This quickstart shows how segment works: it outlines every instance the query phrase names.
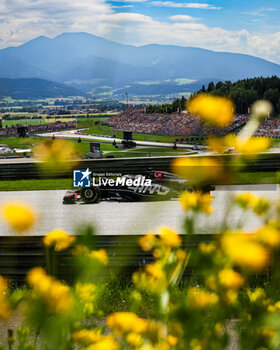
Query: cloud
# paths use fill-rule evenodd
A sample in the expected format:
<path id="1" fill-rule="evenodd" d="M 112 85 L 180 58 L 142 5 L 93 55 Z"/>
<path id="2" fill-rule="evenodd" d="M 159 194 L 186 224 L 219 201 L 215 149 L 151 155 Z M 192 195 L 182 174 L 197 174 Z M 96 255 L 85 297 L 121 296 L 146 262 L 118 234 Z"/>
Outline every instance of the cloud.
<path id="1" fill-rule="evenodd" d="M 102 20 L 103 15 L 112 13 L 113 11 L 110 5 L 106 4 L 105 0 L 80 0 L 79 2 L 71 0 L 2 0 L 0 3 L 0 37 L 1 39 L 0 46 L 4 47 L 9 45 L 16 45 L 41 35 L 54 36 L 62 32 L 71 31 L 85 31 L 96 32 L 96 28 Z"/>
<path id="2" fill-rule="evenodd" d="M 131 5 L 112 5 L 111 8 L 116 9 L 131 8 L 135 6 Z"/>
<path id="3" fill-rule="evenodd" d="M 196 21 L 190 20 L 189 16 L 185 17 L 170 16 L 175 21 L 171 23 L 153 19 L 152 17 L 143 15 L 138 13 L 113 13 L 104 16 L 104 21 L 98 26 L 98 34 L 111 40 L 134 45 L 144 45 L 154 43 L 170 45 L 191 46 L 205 48 L 216 51 L 225 51 L 248 54 L 256 56 L 280 63 L 279 55 L 280 47 L 280 32 L 271 34 L 251 33 L 244 29 L 238 30 L 228 30 L 218 27 L 210 27 Z M 189 21 L 181 21 L 184 19 Z"/>
<path id="4" fill-rule="evenodd" d="M 111 0 L 112 2 L 125 3 L 139 3 L 147 1 L 148 0 Z"/>
<path id="5" fill-rule="evenodd" d="M 276 10 L 275 8 L 271 8 L 261 7 L 263 8 L 256 9 L 252 11 L 241 12 L 246 15 L 258 17 L 262 17 L 267 16 L 267 12 L 277 11 Z"/>
<path id="6" fill-rule="evenodd" d="M 212 10 L 219 10 L 223 8 L 221 7 L 217 7 L 209 4 L 201 3 L 177 3 L 169 1 L 152 1 L 150 4 L 150 6 L 166 7 L 177 8 L 190 8 Z"/>
<path id="7" fill-rule="evenodd" d="M 186 22 L 191 22 L 199 20 L 199 18 L 197 18 L 187 15 L 176 15 L 168 17 L 173 21 Z"/>

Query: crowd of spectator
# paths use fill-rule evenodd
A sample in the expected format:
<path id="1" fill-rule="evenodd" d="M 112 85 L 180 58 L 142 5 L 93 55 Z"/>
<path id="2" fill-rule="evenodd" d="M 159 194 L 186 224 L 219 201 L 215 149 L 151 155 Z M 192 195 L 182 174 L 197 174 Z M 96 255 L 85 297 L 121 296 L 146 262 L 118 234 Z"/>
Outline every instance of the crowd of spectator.
<path id="1" fill-rule="evenodd" d="M 77 128 L 77 123 L 76 121 L 66 122 L 61 122 L 60 121 L 53 123 L 49 123 L 37 125 L 31 125 L 27 126 L 27 133 L 31 134 L 32 133 L 53 132 L 60 130 L 66 129 Z M 9 127 L 5 128 L 0 128 L 0 136 L 5 136 L 3 137 L 10 136 L 15 136 L 19 133 L 17 127 L 13 127 L 7 128 Z"/>
<path id="2" fill-rule="evenodd" d="M 225 128 L 220 128 L 212 126 L 207 126 L 201 122 L 201 120 L 196 116 L 188 113 L 186 114 L 148 114 L 139 109 L 129 109 L 115 116 L 111 117 L 107 122 L 108 125 L 113 127 L 113 131 L 123 131 L 154 134 L 175 136 L 180 135 L 184 136 L 195 135 L 224 135 L 236 129 L 246 123 L 249 119 L 249 115 L 235 115 L 232 124 Z"/>
<path id="3" fill-rule="evenodd" d="M 255 136 L 261 136 L 273 138 L 279 138 L 280 140 L 280 120 L 278 119 L 268 119 L 262 123 L 259 128 L 255 134 Z"/>

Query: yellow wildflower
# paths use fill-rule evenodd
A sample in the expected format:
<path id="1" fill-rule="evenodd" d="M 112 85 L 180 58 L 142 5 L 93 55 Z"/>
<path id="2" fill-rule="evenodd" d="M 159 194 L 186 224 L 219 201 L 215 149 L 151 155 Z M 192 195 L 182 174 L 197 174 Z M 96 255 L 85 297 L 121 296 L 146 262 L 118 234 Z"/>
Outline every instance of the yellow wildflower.
<path id="1" fill-rule="evenodd" d="M 268 200 L 264 198 L 260 198 L 256 196 L 251 193 L 242 193 L 235 196 L 234 200 L 238 205 L 244 209 L 252 209 L 257 215 L 261 215 L 265 213 L 269 208 L 269 204 Z"/>
<path id="2" fill-rule="evenodd" d="M 5 203 L 1 207 L 1 215 L 4 221 L 10 225 L 13 229 L 19 232 L 23 232 L 29 230 L 33 226 L 36 219 L 35 213 L 32 207 L 24 202 L 16 201 L 10 201 Z"/>
<path id="3" fill-rule="evenodd" d="M 211 136 L 206 140 L 206 144 L 213 152 L 220 153 L 225 153 L 225 152 L 228 148 L 225 142 L 224 138 L 219 138 Z"/>
<path id="4" fill-rule="evenodd" d="M 273 306 L 273 304 L 269 304 L 267 307 L 267 311 L 270 312 L 279 312 L 280 310 L 280 301 L 276 302 Z M 265 300 L 267 301 L 267 303 L 271 301 L 272 300 L 267 299 L 269 300 Z"/>
<path id="5" fill-rule="evenodd" d="M 74 143 L 70 141 L 58 140 L 52 141 L 47 141 L 38 145 L 38 146 L 34 147 L 33 151 L 34 157 L 39 160 L 43 162 L 38 164 L 46 171 L 54 173 L 59 172 L 63 166 L 64 170 L 70 169 L 74 164 L 73 160 L 75 157 L 76 151 L 76 147 Z"/>
<path id="6" fill-rule="evenodd" d="M 188 193 L 190 192 L 183 192 L 180 197 L 180 203 L 184 210 L 187 211 L 196 208 L 198 203 L 198 193 L 196 192 Z"/>
<path id="7" fill-rule="evenodd" d="M 230 147 L 234 147 L 235 151 L 242 154 L 247 155 L 252 155 L 260 153 L 265 151 L 271 146 L 271 142 L 268 138 L 262 137 L 250 137 L 244 140 L 240 137 L 231 134 L 225 137 L 225 142 L 226 146 Z"/>
<path id="8" fill-rule="evenodd" d="M 175 347 L 176 346 L 178 342 L 178 338 L 170 334 L 167 336 L 167 340 L 168 344 L 172 347 Z"/>
<path id="9" fill-rule="evenodd" d="M 268 305 L 267 307 L 267 311 L 272 313 L 277 311 L 277 308 L 273 305 Z"/>
<path id="10" fill-rule="evenodd" d="M 234 112 L 234 107 L 233 103 L 230 99 L 223 97 L 214 96 L 207 94 L 199 94 L 190 100 L 187 106 L 190 113 L 197 115 L 202 119 L 207 122 L 213 123 L 223 127 L 230 124 L 232 120 Z"/>
<path id="11" fill-rule="evenodd" d="M 224 269 L 219 272 L 219 281 L 222 286 L 227 288 L 236 290 L 243 286 L 244 281 L 244 278 L 237 272 L 231 269 Z"/>
<path id="12" fill-rule="evenodd" d="M 176 322 L 172 321 L 173 322 L 168 322 L 168 329 L 170 334 L 171 334 L 179 340 L 179 339 L 181 340 L 182 339 L 184 335 L 184 331 L 180 322 Z"/>
<path id="13" fill-rule="evenodd" d="M 84 283 L 78 282 L 75 287 L 75 291 L 80 303 L 82 304 L 84 312 L 91 313 L 93 312 L 93 303 L 96 297 L 96 287 L 94 284 L 90 283 Z"/>
<path id="14" fill-rule="evenodd" d="M 144 251 L 150 251 L 154 246 L 156 238 L 154 234 L 152 233 L 147 233 L 147 234 L 139 239 L 139 243 L 141 247 Z"/>
<path id="15" fill-rule="evenodd" d="M 97 250 L 99 251 L 92 251 L 87 255 L 91 258 L 96 260 L 100 263 L 104 265 L 107 265 L 108 263 L 108 256 L 106 250 L 102 249 Z"/>
<path id="16" fill-rule="evenodd" d="M 217 280 L 215 275 L 211 275 L 207 277 L 205 283 L 206 281 L 206 285 L 209 289 L 213 290 L 216 290 L 217 288 Z"/>
<path id="17" fill-rule="evenodd" d="M 280 244 L 280 231 L 273 227 L 274 226 L 266 225 L 259 229 L 256 233 L 256 237 L 262 242 L 270 246 L 271 247 L 278 247 Z"/>
<path id="18" fill-rule="evenodd" d="M 74 247 L 74 249 L 72 251 L 73 255 L 78 256 L 78 257 L 82 255 L 88 255 L 90 251 L 89 250 L 86 246 L 78 244 L 77 243 Z"/>
<path id="19" fill-rule="evenodd" d="M 217 248 L 215 243 L 213 242 L 208 243 L 208 244 L 204 242 L 203 242 L 199 244 L 199 248 L 200 252 L 202 252 L 204 254 L 210 254 L 214 252 Z"/>
<path id="20" fill-rule="evenodd" d="M 280 230 L 280 219 L 276 220 L 278 219 L 272 219 L 268 221 L 269 228 L 270 227 L 277 229 L 279 232 Z M 280 213 L 280 200 L 279 202 L 279 215 Z"/>
<path id="21" fill-rule="evenodd" d="M 107 323 L 108 327 L 112 330 L 113 334 L 117 336 L 121 336 L 124 334 L 131 333 L 131 332 L 135 333 L 142 334 L 146 331 L 147 327 L 147 321 L 146 321 L 141 318 L 140 318 L 135 314 L 131 312 L 118 312 L 111 314 L 107 319 Z"/>
<path id="22" fill-rule="evenodd" d="M 252 209 L 253 209 L 253 212 L 258 215 L 261 215 L 266 213 L 270 206 L 269 201 L 267 199 L 263 198 L 259 198 L 256 202 Z"/>
<path id="23" fill-rule="evenodd" d="M 245 209 L 247 209 L 254 206 L 258 199 L 258 197 L 257 197 L 251 193 L 240 193 L 234 197 L 234 201 L 242 208 Z"/>
<path id="24" fill-rule="evenodd" d="M 221 241 L 222 247 L 225 253 L 232 259 L 234 263 L 243 267 L 255 270 L 261 269 L 267 266 L 269 261 L 269 251 L 257 242 L 254 242 L 252 238 L 248 235 L 234 234 L 228 233 L 223 235 Z"/>
<path id="25" fill-rule="evenodd" d="M 72 338 L 74 342 L 84 345 L 90 345 L 88 344 L 99 342 L 103 337 L 103 336 L 100 329 L 96 330 L 93 330 L 83 329 L 72 333 Z"/>
<path id="26" fill-rule="evenodd" d="M 103 336 L 101 340 L 89 346 L 85 349 L 82 350 L 120 350 L 120 346 L 112 336 L 108 335 L 109 336 Z"/>
<path id="27" fill-rule="evenodd" d="M 143 343 L 143 339 L 141 335 L 137 333 L 133 332 L 129 333 L 128 333 L 125 339 L 126 339 L 126 342 L 131 346 L 135 348 L 140 347 Z"/>
<path id="28" fill-rule="evenodd" d="M 154 321 L 155 320 L 149 320 L 147 323 L 147 328 L 145 334 L 145 336 L 149 339 L 154 343 L 159 342 L 164 339 L 165 340 L 166 335 L 166 331 L 165 327 L 162 323 Z"/>
<path id="29" fill-rule="evenodd" d="M 46 304 L 48 311 L 52 313 L 52 312 L 63 313 L 71 309 L 72 303 L 72 298 L 70 292 L 70 288 L 53 278 L 47 275 L 44 269 L 40 267 L 37 267 L 30 270 L 27 276 L 27 279 L 34 291 L 36 296 L 43 299 Z"/>
<path id="30" fill-rule="evenodd" d="M 59 229 L 55 229 L 44 237 L 43 242 L 46 247 L 54 246 L 54 250 L 58 252 L 68 248 L 71 245 L 75 242 L 76 238 L 75 236 L 71 236 L 67 233 L 64 231 Z"/>
<path id="31" fill-rule="evenodd" d="M 219 336 L 219 335 L 223 335 L 222 334 L 223 329 L 221 323 L 216 323 L 214 327 L 215 334 Z"/>
<path id="32" fill-rule="evenodd" d="M 147 273 L 151 275 L 156 280 L 163 280 L 165 276 L 163 271 L 162 269 L 162 265 L 159 263 L 155 263 L 147 265 L 146 265 L 145 269 Z"/>
<path id="33" fill-rule="evenodd" d="M 45 299 L 47 300 L 48 310 L 51 312 L 65 313 L 64 312 L 69 310 L 72 304 L 72 299 L 70 295 L 70 288 L 67 286 L 63 284 L 58 281 L 53 280 L 51 286 L 48 291 L 48 295 L 45 295 Z"/>
<path id="34" fill-rule="evenodd" d="M 166 288 L 167 284 L 167 282 L 165 274 L 162 268 L 162 265 L 158 262 L 151 264 L 145 266 L 145 271 L 138 271 L 133 274 L 133 281 L 136 286 L 141 289 L 146 289 L 154 293 L 159 293 Z"/>
<path id="35" fill-rule="evenodd" d="M 274 305 L 279 312 L 280 308 L 280 301 L 279 301 L 274 304 Z"/>
<path id="36" fill-rule="evenodd" d="M 210 293 L 198 287 L 193 287 L 188 290 L 188 303 L 189 307 L 196 309 L 203 309 L 216 305 L 218 301 L 218 297 L 216 294 Z"/>
<path id="37" fill-rule="evenodd" d="M 171 247 L 179 247 L 181 244 L 182 239 L 181 238 L 176 231 L 168 227 L 163 226 L 158 229 L 159 236 L 164 246 Z"/>
<path id="38" fill-rule="evenodd" d="M 190 346 L 191 350 L 203 350 L 202 344 L 201 343 L 198 339 L 194 338 L 190 341 Z"/>
<path id="39" fill-rule="evenodd" d="M 6 279 L 1 276 L 0 277 L 0 306 L 1 304 L 0 313 L 0 319 L 5 319 L 9 318 L 11 312 L 7 295 L 8 295 L 8 283 Z"/>
<path id="40" fill-rule="evenodd" d="M 247 292 L 249 299 L 251 303 L 263 304 L 266 297 L 265 291 L 261 288 L 257 288 L 254 290 L 253 291 L 248 289 Z"/>
<path id="41" fill-rule="evenodd" d="M 176 256 L 179 262 L 181 261 L 185 262 L 183 261 L 186 261 L 187 257 L 187 253 L 183 250 L 182 249 L 178 249 L 176 253 Z"/>
<path id="42" fill-rule="evenodd" d="M 164 256 L 166 252 L 161 249 L 157 248 L 153 250 L 153 255 L 155 259 L 159 259 Z"/>
<path id="43" fill-rule="evenodd" d="M 277 310 L 275 306 L 273 305 L 268 305 L 267 310 L 269 312 L 276 312 Z"/>
<path id="44" fill-rule="evenodd" d="M 224 169 L 223 165 L 222 160 L 214 159 L 210 157 L 176 157 L 172 164 L 172 168 L 174 172 L 180 176 L 196 183 L 216 181 L 220 179 L 224 181 L 225 175 Z"/>
<path id="45" fill-rule="evenodd" d="M 199 198 L 198 202 L 199 206 L 198 205 L 199 210 L 200 210 L 206 214 L 211 214 L 213 211 L 213 207 L 212 209 L 211 205 L 213 198 L 214 197 L 209 194 L 211 193 L 204 193 L 199 196 Z"/>
<path id="46" fill-rule="evenodd" d="M 221 299 L 222 303 L 226 304 L 227 305 L 234 304 L 237 300 L 238 294 L 235 290 L 231 289 L 227 290 L 224 294 L 223 292 Z"/>
<path id="47" fill-rule="evenodd" d="M 276 330 L 270 327 L 266 326 L 263 326 L 258 329 L 258 333 L 262 335 L 263 337 L 271 339 L 269 338 L 271 338 L 275 336 L 277 332 L 276 331 Z"/>

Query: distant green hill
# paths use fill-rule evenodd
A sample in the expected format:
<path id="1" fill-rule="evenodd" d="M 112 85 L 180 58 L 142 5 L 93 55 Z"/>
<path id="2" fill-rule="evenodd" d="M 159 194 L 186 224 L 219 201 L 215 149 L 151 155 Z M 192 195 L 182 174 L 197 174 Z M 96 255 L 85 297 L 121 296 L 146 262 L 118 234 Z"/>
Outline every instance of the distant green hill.
<path id="1" fill-rule="evenodd" d="M 53 82 L 48 80 L 33 78 L 24 78 L 16 79 L 0 78 L 0 98 L 6 97 L 10 97 L 14 99 L 28 99 L 49 98 L 53 98 L 75 96 L 83 96 L 84 93 L 75 88 L 65 85 L 65 84 Z"/>

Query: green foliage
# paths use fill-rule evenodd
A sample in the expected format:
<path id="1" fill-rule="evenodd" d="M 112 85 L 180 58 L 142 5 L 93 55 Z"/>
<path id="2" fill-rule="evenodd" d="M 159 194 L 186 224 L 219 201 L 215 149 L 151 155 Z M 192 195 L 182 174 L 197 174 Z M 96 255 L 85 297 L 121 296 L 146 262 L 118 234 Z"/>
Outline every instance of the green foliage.
<path id="1" fill-rule="evenodd" d="M 219 81 L 216 85 L 212 82 L 210 82 L 207 89 L 203 86 L 197 93 L 207 92 L 214 95 L 230 97 L 234 102 L 236 106 L 236 113 L 247 113 L 252 104 L 256 101 L 260 99 L 264 99 L 270 101 L 273 105 L 275 114 L 280 113 L 280 103 L 279 99 L 280 89 L 280 80 L 277 76 L 273 76 L 269 78 L 260 77 L 256 78 L 241 80 L 234 83 L 227 81 L 223 82 Z"/>

